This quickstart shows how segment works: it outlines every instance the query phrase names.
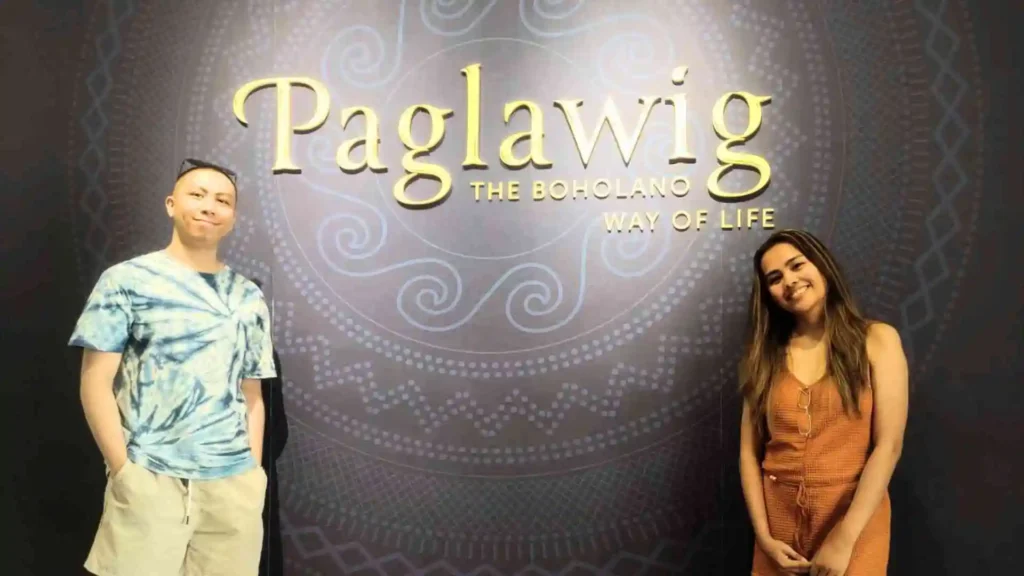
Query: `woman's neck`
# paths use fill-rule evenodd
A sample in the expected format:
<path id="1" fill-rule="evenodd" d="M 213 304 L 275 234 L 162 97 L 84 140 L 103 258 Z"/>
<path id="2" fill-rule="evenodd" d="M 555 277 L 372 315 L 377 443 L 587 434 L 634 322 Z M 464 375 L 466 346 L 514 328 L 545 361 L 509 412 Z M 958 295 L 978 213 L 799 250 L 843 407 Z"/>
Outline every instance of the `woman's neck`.
<path id="1" fill-rule="evenodd" d="M 824 305 L 813 309 L 802 315 L 797 316 L 792 336 L 795 338 L 817 341 L 821 340 L 826 334 L 825 316 Z"/>

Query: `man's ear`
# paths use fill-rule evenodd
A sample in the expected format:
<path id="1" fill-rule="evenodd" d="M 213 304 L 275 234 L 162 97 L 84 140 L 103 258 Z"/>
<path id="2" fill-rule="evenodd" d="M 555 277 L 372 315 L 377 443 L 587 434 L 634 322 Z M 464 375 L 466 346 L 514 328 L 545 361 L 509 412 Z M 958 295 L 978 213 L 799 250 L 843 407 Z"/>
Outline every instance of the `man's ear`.
<path id="1" fill-rule="evenodd" d="M 167 213 L 168 217 L 173 217 L 174 207 L 174 200 L 173 196 L 167 196 L 165 200 L 165 206 Z"/>

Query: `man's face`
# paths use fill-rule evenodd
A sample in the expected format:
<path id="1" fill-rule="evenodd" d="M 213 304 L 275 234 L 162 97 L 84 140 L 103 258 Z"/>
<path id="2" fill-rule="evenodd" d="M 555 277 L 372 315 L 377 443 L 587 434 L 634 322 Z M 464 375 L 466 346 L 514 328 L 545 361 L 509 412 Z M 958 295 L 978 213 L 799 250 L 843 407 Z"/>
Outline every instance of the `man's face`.
<path id="1" fill-rule="evenodd" d="M 216 246 L 233 228 L 235 221 L 236 188 L 227 177 L 216 170 L 201 168 L 187 173 L 178 180 L 171 195 L 165 201 L 168 216 L 172 218 L 174 229 L 182 240 L 191 245 Z"/>

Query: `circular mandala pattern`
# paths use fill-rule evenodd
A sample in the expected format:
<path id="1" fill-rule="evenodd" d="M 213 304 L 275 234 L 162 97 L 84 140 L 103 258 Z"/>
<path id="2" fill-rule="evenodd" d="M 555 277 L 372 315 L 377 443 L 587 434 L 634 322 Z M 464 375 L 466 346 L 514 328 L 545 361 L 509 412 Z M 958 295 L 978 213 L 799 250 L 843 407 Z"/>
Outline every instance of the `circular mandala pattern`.
<path id="1" fill-rule="evenodd" d="M 291 436 L 282 471 L 294 567 L 306 570 L 421 569 L 453 574 L 484 563 L 546 572 L 545 562 L 571 557 L 591 573 L 628 573 L 626 548 L 644 550 L 628 558 L 651 569 L 677 570 L 659 533 L 695 546 L 710 529 L 720 470 L 723 397 L 731 389 L 752 251 L 765 232 L 717 230 L 718 210 L 699 185 L 715 165 L 709 112 L 716 96 L 734 89 L 772 95 L 761 131 L 748 146 L 766 156 L 774 169 L 771 189 L 751 205 L 774 208 L 778 225 L 807 228 L 828 239 L 870 313 L 899 326 L 915 369 L 924 371 L 952 313 L 970 248 L 982 186 L 981 81 L 969 17 L 959 3 L 895 2 L 887 11 L 855 4 L 787 2 L 770 11 L 753 2 L 634 2 L 629 5 L 523 0 L 519 2 L 426 0 L 377 5 L 295 0 L 209 7 L 112 2 L 95 11 L 83 62 L 70 145 L 76 170 L 75 220 L 85 281 L 115 261 L 164 244 L 169 229 L 160 207 L 181 156 L 203 156 L 239 168 L 240 222 L 225 251 L 236 270 L 263 279 L 272 295 L 277 345 L 284 361 Z M 553 99 L 583 97 L 585 120 L 611 94 L 629 128 L 639 95 L 668 96 L 673 89 L 688 93 L 688 136 L 698 158 L 696 166 L 665 166 L 671 143 L 671 111 L 657 106 L 627 170 L 605 134 L 585 172 Z M 552 170 L 509 172 L 492 160 L 488 171 L 458 171 L 465 142 L 465 81 L 458 71 L 471 63 L 483 64 L 483 149 L 492 155 L 501 138 L 528 125 L 520 118 L 498 126 L 504 101 L 534 98 L 543 109 Z M 602 169 L 611 179 L 686 174 L 695 182 L 687 198 L 670 201 L 489 204 L 471 199 L 471 181 L 593 179 Z M 453 109 L 444 144 L 429 157 L 453 170 L 453 196 L 432 211 L 406 211 L 389 196 L 404 153 L 394 129 L 404 107 L 425 102 Z M 247 80 L 283 74 L 321 78 L 331 91 L 331 118 L 319 131 L 291 139 L 303 174 L 272 176 L 276 113 L 271 90 L 249 98 L 245 128 L 230 114 L 233 92 Z M 365 127 L 361 118 L 342 131 L 339 110 L 369 104 L 379 115 L 385 174 L 343 175 L 333 162 L 337 144 Z M 656 234 L 605 234 L 599 215 L 623 208 L 662 212 Z M 710 209 L 711 227 L 700 232 L 670 233 L 671 210 Z M 312 112 L 310 94 L 295 90 L 294 119 Z M 690 70 L 682 87 L 672 87 L 668 75 L 683 64 Z M 728 124 L 743 125 L 745 110 L 730 106 Z M 405 558 L 452 558 L 428 568 Z M 425 125 L 413 124 L 413 136 L 426 139 Z"/>

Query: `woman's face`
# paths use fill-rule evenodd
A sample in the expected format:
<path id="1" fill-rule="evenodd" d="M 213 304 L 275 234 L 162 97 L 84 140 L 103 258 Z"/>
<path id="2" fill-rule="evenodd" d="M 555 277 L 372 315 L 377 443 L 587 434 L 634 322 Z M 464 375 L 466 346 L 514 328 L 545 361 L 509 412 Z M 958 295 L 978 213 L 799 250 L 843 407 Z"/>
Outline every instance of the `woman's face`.
<path id="1" fill-rule="evenodd" d="M 761 259 L 761 269 L 764 281 L 772 298 L 780 308 L 798 316 L 804 316 L 824 306 L 827 288 L 826 281 L 816 266 L 795 247 L 787 243 L 779 243 L 767 250 Z"/>

